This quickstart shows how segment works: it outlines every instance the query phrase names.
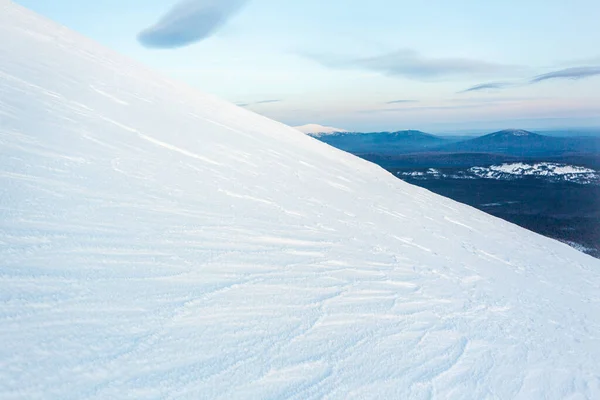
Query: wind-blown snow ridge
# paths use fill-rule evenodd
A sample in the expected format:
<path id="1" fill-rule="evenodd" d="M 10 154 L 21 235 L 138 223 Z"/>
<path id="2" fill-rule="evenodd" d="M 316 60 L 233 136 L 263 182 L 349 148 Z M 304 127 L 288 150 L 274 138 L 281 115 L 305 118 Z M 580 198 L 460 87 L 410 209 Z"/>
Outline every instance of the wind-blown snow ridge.
<path id="1" fill-rule="evenodd" d="M 0 40 L 0 250 L 0 398 L 178 398 L 287 398 L 291 399 L 350 398 L 496 398 L 600 398 L 600 263 L 568 247 L 400 181 L 376 166 L 332 148 L 283 125 L 165 79 L 14 4 L 1 3 Z"/>

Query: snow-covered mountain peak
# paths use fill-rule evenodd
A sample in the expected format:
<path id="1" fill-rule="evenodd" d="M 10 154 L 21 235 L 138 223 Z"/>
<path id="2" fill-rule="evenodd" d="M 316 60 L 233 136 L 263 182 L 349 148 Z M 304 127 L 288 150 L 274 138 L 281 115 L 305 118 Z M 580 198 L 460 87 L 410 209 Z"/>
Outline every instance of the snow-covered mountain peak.
<path id="1" fill-rule="evenodd" d="M 2 4 L 0 19 L 0 49 L 0 261 L 0 361 L 0 399 L 13 398 L 228 398 L 402 398 L 599 398 L 600 354 L 600 262 L 571 248 L 399 180 L 378 167 L 312 139 L 294 129 L 166 79 L 15 4 Z"/>
<path id="2" fill-rule="evenodd" d="M 307 125 L 298 126 L 294 128 L 306 134 L 315 136 L 348 132 L 342 129 L 314 124 L 305 124 Z"/>

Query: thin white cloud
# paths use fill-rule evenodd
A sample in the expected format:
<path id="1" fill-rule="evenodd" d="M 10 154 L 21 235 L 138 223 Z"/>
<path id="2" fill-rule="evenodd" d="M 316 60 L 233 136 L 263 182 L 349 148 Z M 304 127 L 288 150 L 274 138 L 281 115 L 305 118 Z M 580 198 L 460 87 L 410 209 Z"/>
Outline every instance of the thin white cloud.
<path id="1" fill-rule="evenodd" d="M 395 52 L 372 57 L 360 58 L 343 57 L 326 55 L 309 55 L 308 57 L 329 68 L 342 69 L 357 69 L 375 71 L 387 76 L 396 77 L 404 77 L 418 80 L 454 77 L 461 77 L 482 76 L 509 73 L 520 69 L 520 67 L 509 65 L 488 62 L 480 60 L 463 58 L 433 58 L 424 56 L 413 50 L 400 50 Z"/>
<path id="2" fill-rule="evenodd" d="M 398 100 L 394 100 L 386 102 L 386 104 L 398 104 L 415 103 L 419 101 L 415 100 L 405 99 L 400 99 Z"/>
<path id="3" fill-rule="evenodd" d="M 508 82 L 492 82 L 488 83 L 485 83 L 476 85 L 462 91 L 461 93 L 489 90 L 495 90 L 502 89 L 515 85 Z"/>

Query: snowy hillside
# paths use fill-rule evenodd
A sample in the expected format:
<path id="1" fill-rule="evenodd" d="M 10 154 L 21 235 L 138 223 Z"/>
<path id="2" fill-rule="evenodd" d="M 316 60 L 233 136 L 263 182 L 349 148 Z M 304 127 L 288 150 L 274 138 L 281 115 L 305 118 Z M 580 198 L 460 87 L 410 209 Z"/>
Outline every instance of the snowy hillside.
<path id="1" fill-rule="evenodd" d="M 507 163 L 482 167 L 472 167 L 467 169 L 459 170 L 452 169 L 451 172 L 445 172 L 439 169 L 433 168 L 424 169 L 416 171 L 401 171 L 396 174 L 401 177 L 411 177 L 417 179 L 475 179 L 479 178 L 501 180 L 516 180 L 531 177 L 544 180 L 550 182 L 569 182 L 581 184 L 585 184 L 600 185 L 600 173 L 592 169 L 584 167 L 578 166 L 545 162 L 539 163 Z"/>
<path id="2" fill-rule="evenodd" d="M 318 136 L 330 134 L 348 132 L 342 129 L 314 124 L 308 124 L 296 127 L 294 128 L 306 134 L 314 136 Z"/>
<path id="3" fill-rule="evenodd" d="M 0 5 L 0 258 L 0 399 L 232 398 L 347 399 L 487 399 L 599 399 L 600 393 L 600 262 L 571 248 L 403 182 L 374 165 L 337 150 L 288 127 L 167 80 L 90 41 L 5 0 Z"/>
<path id="4" fill-rule="evenodd" d="M 533 164 L 523 163 L 509 163 L 484 167 L 474 167 L 469 170 L 472 174 L 482 178 L 497 179 L 516 179 L 524 177 L 535 177 L 542 178 L 553 181 L 566 181 L 583 184 L 600 183 L 600 175 L 594 170 L 584 167 L 552 163 L 542 162 Z"/>

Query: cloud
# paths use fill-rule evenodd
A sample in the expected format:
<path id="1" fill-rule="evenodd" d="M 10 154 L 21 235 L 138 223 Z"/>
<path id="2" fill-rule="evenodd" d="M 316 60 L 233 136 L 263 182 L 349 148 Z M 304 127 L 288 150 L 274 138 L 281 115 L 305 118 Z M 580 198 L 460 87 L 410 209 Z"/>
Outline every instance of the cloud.
<path id="1" fill-rule="evenodd" d="M 283 101 L 280 99 L 267 99 L 269 100 L 264 100 L 255 102 L 254 104 L 264 104 L 273 103 L 277 103 Z"/>
<path id="2" fill-rule="evenodd" d="M 250 103 L 236 103 L 237 106 L 242 107 L 248 107 L 254 105 L 263 104 L 278 103 L 284 101 L 281 99 L 266 99 L 268 100 L 263 100 Z"/>
<path id="3" fill-rule="evenodd" d="M 465 93 L 493 89 L 504 89 L 510 87 L 529 85 L 548 80 L 557 79 L 572 79 L 574 80 L 587 78 L 600 75 L 600 66 L 588 66 L 584 67 L 576 67 L 568 68 L 536 76 L 526 81 L 514 82 L 495 82 L 479 84 L 462 91 L 458 93 Z"/>
<path id="4" fill-rule="evenodd" d="M 503 95 L 501 96 L 489 97 L 491 96 L 473 98 L 471 97 L 459 97 L 446 99 L 446 101 L 453 103 L 478 103 L 476 104 L 485 103 L 490 103 L 497 104 L 506 103 L 523 102 L 534 101 L 547 98 L 538 96 L 534 97 L 526 97 L 522 96 L 512 97 L 507 97 Z"/>
<path id="5" fill-rule="evenodd" d="M 557 79 L 571 79 L 575 80 L 587 78 L 600 75 L 600 66 L 588 66 L 584 67 L 572 67 L 536 76 L 525 81 L 503 82 L 495 82 L 479 84 L 462 91 L 458 93 L 465 93 L 493 89 L 504 89 L 510 87 L 529 85 L 535 84 L 543 81 Z"/>
<path id="6" fill-rule="evenodd" d="M 385 104 L 400 104 L 411 103 L 415 103 L 419 101 L 415 100 L 399 99 L 401 100 L 394 100 L 386 102 Z"/>
<path id="7" fill-rule="evenodd" d="M 176 48 L 186 46 L 210 37 L 230 19 L 241 7 L 248 0 L 183 0 L 177 4 L 160 19 L 157 23 L 138 34 L 138 41 L 147 48 Z"/>
<path id="8" fill-rule="evenodd" d="M 464 58 L 431 58 L 423 56 L 412 50 L 400 50 L 395 52 L 373 57 L 361 58 L 339 57 L 324 55 L 307 55 L 312 59 L 324 66 L 337 69 L 358 69 L 377 72 L 390 77 L 402 77 L 420 80 L 451 77 L 477 76 L 504 73 L 519 69 L 519 67 Z"/>
<path id="9" fill-rule="evenodd" d="M 468 104 L 466 105 L 457 105 L 435 106 L 409 107 L 385 108 L 381 109 L 377 109 L 363 110 L 357 112 L 360 114 L 369 114 L 388 113 L 401 112 L 406 113 L 428 111 L 439 111 L 454 110 L 469 109 L 489 107 L 489 104 Z"/>
<path id="10" fill-rule="evenodd" d="M 585 67 L 576 67 L 564 69 L 536 76 L 530 80 L 530 83 L 536 83 L 547 80 L 556 79 L 579 79 L 588 78 L 593 76 L 600 75 L 600 66 L 589 66 Z"/>
<path id="11" fill-rule="evenodd" d="M 566 61 L 562 61 L 556 65 L 565 68 L 572 67 L 576 67 L 584 65 L 585 66 L 596 65 L 600 65 L 600 56 L 593 56 L 591 57 L 584 58 L 578 59 L 573 59 Z"/>
<path id="12" fill-rule="evenodd" d="M 507 82 L 492 82 L 490 83 L 478 84 L 460 92 L 458 93 L 463 93 L 479 91 L 486 90 L 492 90 L 503 89 L 507 87 L 512 86 L 512 84 Z"/>

